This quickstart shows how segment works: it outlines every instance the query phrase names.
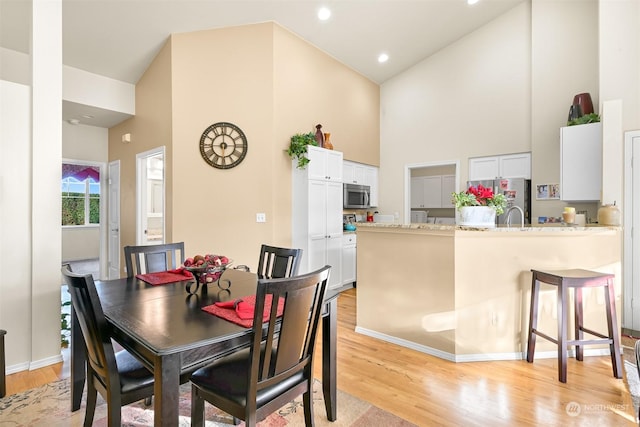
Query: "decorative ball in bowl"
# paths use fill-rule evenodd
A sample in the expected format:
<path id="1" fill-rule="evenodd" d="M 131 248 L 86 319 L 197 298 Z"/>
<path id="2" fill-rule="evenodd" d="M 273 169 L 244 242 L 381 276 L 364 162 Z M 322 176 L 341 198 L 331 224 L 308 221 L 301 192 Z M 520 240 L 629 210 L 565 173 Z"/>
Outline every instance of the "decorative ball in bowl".
<path id="1" fill-rule="evenodd" d="M 197 255 L 192 258 L 188 258 L 185 260 L 183 265 L 185 269 L 190 272 L 203 284 L 216 282 L 228 266 L 232 264 L 232 260 L 223 255 L 207 254 L 205 256 Z"/>

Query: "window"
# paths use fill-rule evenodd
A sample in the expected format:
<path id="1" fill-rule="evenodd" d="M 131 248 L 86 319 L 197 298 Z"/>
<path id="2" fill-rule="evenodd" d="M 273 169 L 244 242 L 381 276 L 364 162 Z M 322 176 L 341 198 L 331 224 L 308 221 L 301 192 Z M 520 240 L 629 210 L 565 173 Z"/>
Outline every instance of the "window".
<path id="1" fill-rule="evenodd" d="M 62 226 L 76 226 L 100 224 L 100 187 L 99 172 L 98 168 L 90 165 L 74 164 L 68 164 L 64 163 L 62 167 L 61 196 L 62 196 Z"/>

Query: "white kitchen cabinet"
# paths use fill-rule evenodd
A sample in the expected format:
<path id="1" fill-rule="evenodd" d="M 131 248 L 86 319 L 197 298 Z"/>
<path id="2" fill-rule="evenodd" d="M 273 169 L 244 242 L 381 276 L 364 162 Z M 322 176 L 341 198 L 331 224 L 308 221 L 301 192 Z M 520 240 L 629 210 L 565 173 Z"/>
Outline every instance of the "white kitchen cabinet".
<path id="1" fill-rule="evenodd" d="M 343 182 L 355 184 L 366 185 L 370 187 L 370 203 L 371 207 L 378 207 L 378 169 L 377 167 L 360 163 L 348 161 L 343 161 Z"/>
<path id="2" fill-rule="evenodd" d="M 522 178 L 531 179 L 531 153 L 519 153 L 506 155 L 469 158 L 469 181 L 485 180 L 499 178 Z"/>
<path id="3" fill-rule="evenodd" d="M 343 153 L 338 151 L 330 150 L 309 145 L 307 148 L 307 156 L 310 161 L 306 168 L 308 179 L 313 179 L 328 180 L 342 182 L 343 180 Z"/>
<path id="4" fill-rule="evenodd" d="M 345 233 L 343 236 L 342 261 L 342 285 L 349 285 L 355 283 L 357 278 L 357 266 L 356 262 L 357 254 L 357 237 L 355 233 Z"/>
<path id="5" fill-rule="evenodd" d="M 442 178 L 441 189 L 442 187 L 441 196 L 441 208 L 455 208 L 455 206 L 452 202 L 452 193 L 456 191 L 455 186 L 455 175 L 443 175 Z"/>
<path id="6" fill-rule="evenodd" d="M 369 185 L 370 189 L 370 207 L 378 207 L 378 190 L 379 186 L 378 181 L 378 168 L 373 166 L 366 166 L 364 172 L 364 181 L 365 185 Z"/>
<path id="7" fill-rule="evenodd" d="M 334 177 L 338 176 L 342 177 L 342 153 L 315 147 L 308 147 L 313 149 L 310 153 L 310 162 L 306 169 L 301 170 L 292 165 L 292 246 L 303 250 L 299 271 L 302 274 L 316 270 L 328 264 L 332 267 L 329 280 L 329 287 L 340 287 L 342 282 L 342 244 L 343 226 L 342 222 L 343 190 L 343 183 Z M 316 162 L 316 169 L 312 170 L 310 166 L 319 158 L 323 160 Z M 335 173 L 336 163 L 339 159 L 339 174 Z M 324 173 L 320 171 L 319 164 L 324 164 Z"/>
<path id="8" fill-rule="evenodd" d="M 424 184 L 424 193 L 423 197 L 424 204 L 423 208 L 441 208 L 442 198 L 442 176 L 423 176 Z"/>
<path id="9" fill-rule="evenodd" d="M 571 201 L 596 201 L 600 200 L 602 185 L 602 127 L 600 122 L 590 124 L 562 127 L 560 133 L 560 162 L 561 166 L 560 177 L 560 194 L 562 200 Z"/>
<path id="10" fill-rule="evenodd" d="M 411 187 L 410 191 L 411 203 L 411 208 L 415 209 L 424 207 L 424 182 L 423 177 L 411 177 Z"/>
<path id="11" fill-rule="evenodd" d="M 411 178 L 411 208 L 415 209 L 428 208 L 450 208 L 454 207 L 451 203 L 451 194 L 455 188 L 455 176 L 444 175 L 446 176 L 435 175 L 437 176 L 421 176 Z"/>
<path id="12" fill-rule="evenodd" d="M 343 182 L 346 183 L 365 185 L 365 166 L 362 164 L 347 161 L 343 161 Z"/>

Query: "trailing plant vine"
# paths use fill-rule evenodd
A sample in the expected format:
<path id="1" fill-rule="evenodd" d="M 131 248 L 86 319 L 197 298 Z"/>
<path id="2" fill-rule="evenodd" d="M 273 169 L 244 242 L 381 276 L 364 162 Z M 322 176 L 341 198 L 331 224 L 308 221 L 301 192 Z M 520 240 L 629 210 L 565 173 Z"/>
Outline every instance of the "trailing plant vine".
<path id="1" fill-rule="evenodd" d="M 306 155 L 307 151 L 307 145 L 317 146 L 318 145 L 315 138 L 315 134 L 311 132 L 307 133 L 299 133 L 292 136 L 290 140 L 290 144 L 287 150 L 287 154 L 293 159 L 297 159 L 297 168 L 304 169 L 309 162 L 310 161 Z"/>

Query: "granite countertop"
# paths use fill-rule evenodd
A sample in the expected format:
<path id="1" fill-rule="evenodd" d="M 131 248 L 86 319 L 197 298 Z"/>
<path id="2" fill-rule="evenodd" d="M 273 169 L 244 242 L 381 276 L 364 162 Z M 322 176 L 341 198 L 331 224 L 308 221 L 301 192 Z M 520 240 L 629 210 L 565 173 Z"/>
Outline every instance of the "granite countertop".
<path id="1" fill-rule="evenodd" d="M 384 223 L 368 223 L 358 223 L 356 227 L 367 228 L 390 228 L 405 229 L 428 230 L 453 231 L 460 230 L 495 232 L 514 232 L 518 231 L 527 232 L 560 232 L 583 231 L 606 228 L 617 229 L 622 228 L 618 226 L 607 226 L 595 224 L 590 224 L 586 226 L 568 226 L 561 223 L 539 224 L 526 224 L 523 229 L 518 225 L 508 227 L 505 225 L 500 225 L 494 228 L 483 228 L 469 227 L 446 224 L 416 223 L 406 224 Z"/>

